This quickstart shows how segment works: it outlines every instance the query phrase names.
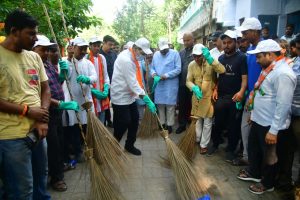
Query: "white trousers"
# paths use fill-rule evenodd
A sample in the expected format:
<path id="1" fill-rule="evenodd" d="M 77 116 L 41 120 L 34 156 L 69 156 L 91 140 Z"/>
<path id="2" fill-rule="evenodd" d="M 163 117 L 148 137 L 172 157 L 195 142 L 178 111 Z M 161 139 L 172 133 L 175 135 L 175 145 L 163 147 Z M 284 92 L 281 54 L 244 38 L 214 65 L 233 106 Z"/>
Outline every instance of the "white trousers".
<path id="1" fill-rule="evenodd" d="M 200 147 L 202 148 L 206 148 L 209 142 L 211 137 L 212 125 L 212 118 L 199 118 L 196 123 L 196 141 L 199 142 L 200 142 Z"/>
<path id="2" fill-rule="evenodd" d="M 160 104 L 158 105 L 159 117 L 162 124 L 166 124 L 168 126 L 172 126 L 174 125 L 175 111 L 175 105 L 170 105 Z"/>

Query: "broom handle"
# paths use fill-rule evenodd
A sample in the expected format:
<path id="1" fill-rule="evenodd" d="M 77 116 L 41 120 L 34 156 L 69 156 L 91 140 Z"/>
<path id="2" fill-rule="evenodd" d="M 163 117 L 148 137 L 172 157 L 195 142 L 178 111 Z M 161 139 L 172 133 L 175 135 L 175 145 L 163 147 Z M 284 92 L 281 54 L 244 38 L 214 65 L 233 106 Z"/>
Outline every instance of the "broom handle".
<path id="1" fill-rule="evenodd" d="M 42 4 L 43 9 L 46 16 L 49 27 L 52 35 L 56 44 L 57 44 L 59 52 L 59 57 L 62 58 L 59 46 L 57 42 L 56 35 L 55 35 L 51 21 L 46 7 L 45 4 Z M 79 113 L 75 111 L 74 111 L 79 125 L 80 131 L 84 141 L 85 146 L 87 146 L 86 139 L 84 135 L 81 121 L 79 117 Z M 71 92 L 69 80 L 66 73 L 64 73 L 66 83 L 68 91 L 70 95 L 70 97 L 72 101 L 74 100 L 73 96 Z"/>

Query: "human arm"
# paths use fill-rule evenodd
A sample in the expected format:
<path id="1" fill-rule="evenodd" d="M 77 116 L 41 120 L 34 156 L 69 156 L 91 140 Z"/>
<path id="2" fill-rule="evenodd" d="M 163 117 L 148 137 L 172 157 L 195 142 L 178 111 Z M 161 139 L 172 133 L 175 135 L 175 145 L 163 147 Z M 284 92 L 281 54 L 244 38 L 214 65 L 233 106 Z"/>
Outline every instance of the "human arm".
<path id="1" fill-rule="evenodd" d="M 238 102 L 242 101 L 245 92 L 247 87 L 248 76 L 246 75 L 242 75 L 242 81 L 240 90 L 233 96 L 232 100 L 236 102 Z"/>
<path id="2" fill-rule="evenodd" d="M 214 71 L 215 72 L 219 74 L 222 74 L 226 72 L 226 70 L 224 66 L 217 60 L 214 60 L 212 64 L 211 65 Z"/>
<path id="3" fill-rule="evenodd" d="M 193 83 L 194 78 L 193 75 L 193 66 L 189 65 L 188 70 L 188 72 L 186 81 L 186 85 L 192 92 L 193 90 L 193 92 L 198 100 L 202 99 L 203 95 L 200 87 L 197 85 Z"/>
<path id="4" fill-rule="evenodd" d="M 49 81 L 43 81 L 45 82 L 41 82 L 41 108 L 42 108 L 46 110 L 48 110 L 50 106 L 51 100 L 51 95 L 50 88 L 48 82 Z"/>

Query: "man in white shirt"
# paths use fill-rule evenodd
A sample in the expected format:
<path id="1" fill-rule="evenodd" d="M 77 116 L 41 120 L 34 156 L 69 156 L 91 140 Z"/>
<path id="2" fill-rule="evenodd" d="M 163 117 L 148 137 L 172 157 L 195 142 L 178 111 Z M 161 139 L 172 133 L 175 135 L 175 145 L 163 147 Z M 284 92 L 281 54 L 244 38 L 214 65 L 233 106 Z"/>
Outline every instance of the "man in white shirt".
<path id="1" fill-rule="evenodd" d="M 280 38 L 283 39 L 287 41 L 289 43 L 291 43 L 289 42 L 297 37 L 293 34 L 294 30 L 294 25 L 292 24 L 287 24 L 286 27 L 285 31 L 285 35 L 284 35 Z"/>
<path id="2" fill-rule="evenodd" d="M 105 120 L 105 111 L 110 108 L 110 102 L 108 96 L 110 81 L 107 70 L 107 63 L 105 57 L 99 53 L 101 41 L 98 37 L 94 37 L 90 39 L 89 43 L 90 53 L 87 55 L 87 59 L 91 61 L 94 64 L 98 79 L 91 90 L 93 96 L 93 100 L 95 111 L 95 112 L 98 116 L 101 122 L 104 124 Z"/>
<path id="3" fill-rule="evenodd" d="M 114 67 L 114 72 L 112 77 L 111 88 L 111 100 L 113 108 L 114 130 L 114 134 L 115 138 L 119 141 L 121 140 L 125 132 L 127 131 L 127 139 L 125 145 L 125 149 L 130 153 L 134 155 L 141 155 L 141 151 L 133 146 L 136 140 L 136 135 L 138 128 L 139 120 L 139 116 L 136 101 L 137 98 L 142 98 L 152 113 L 156 113 L 156 109 L 155 105 L 145 93 L 143 86 L 142 80 L 142 76 L 139 65 L 138 60 L 142 59 L 147 55 L 151 54 L 152 52 L 150 49 L 150 44 L 148 40 L 144 38 L 139 38 L 132 47 L 121 52 L 115 62 Z"/>
<path id="4" fill-rule="evenodd" d="M 278 166 L 280 170 L 280 163 L 283 157 L 288 155 L 283 154 L 282 144 L 288 135 L 287 130 L 290 124 L 291 118 L 291 108 L 294 91 L 296 84 L 296 77 L 292 70 L 285 61 L 284 57 L 280 53 L 281 47 L 273 40 L 270 39 L 259 42 L 255 50 L 249 51 L 247 53 L 252 54 L 256 54 L 257 61 L 261 66 L 263 71 L 260 75 L 255 85 L 253 92 L 250 93 L 249 98 L 248 109 L 252 109 L 251 117 L 252 125 L 248 141 L 248 150 L 249 168 L 242 170 L 238 176 L 239 179 L 249 181 L 260 182 L 250 186 L 249 191 L 256 194 L 262 194 L 265 192 L 269 192 L 274 190 L 275 180 Z"/>
<path id="5" fill-rule="evenodd" d="M 74 57 L 69 61 L 68 59 L 69 71 L 68 77 L 71 91 L 68 90 L 65 86 L 63 88 L 65 96 L 65 101 L 70 101 L 70 94 L 69 92 L 73 95 L 74 101 L 78 102 L 79 105 L 82 105 L 86 101 L 83 95 L 83 91 L 86 96 L 86 98 L 89 102 L 93 102 L 90 85 L 96 83 L 97 79 L 97 74 L 93 63 L 85 58 L 86 52 L 87 54 L 88 43 L 81 38 L 78 37 L 73 40 L 74 50 Z M 69 110 L 67 112 L 68 117 L 63 117 L 63 122 L 64 126 L 69 126 L 69 130 L 70 140 L 73 144 L 72 143 L 75 153 L 75 158 L 77 161 L 81 161 L 82 156 L 80 136 L 80 131 L 78 123 L 76 116 L 75 111 Z M 87 122 L 87 112 L 81 108 L 78 114 L 83 127 L 85 133 Z M 80 83 L 82 83 L 84 91 L 81 88 Z M 93 106 L 92 108 L 93 112 L 94 110 Z"/>
<path id="6" fill-rule="evenodd" d="M 211 39 L 213 43 L 214 46 L 216 46 L 212 49 L 210 51 L 211 56 L 216 60 L 218 60 L 219 56 L 223 54 L 222 41 L 220 37 L 223 33 L 219 31 L 212 33 Z"/>

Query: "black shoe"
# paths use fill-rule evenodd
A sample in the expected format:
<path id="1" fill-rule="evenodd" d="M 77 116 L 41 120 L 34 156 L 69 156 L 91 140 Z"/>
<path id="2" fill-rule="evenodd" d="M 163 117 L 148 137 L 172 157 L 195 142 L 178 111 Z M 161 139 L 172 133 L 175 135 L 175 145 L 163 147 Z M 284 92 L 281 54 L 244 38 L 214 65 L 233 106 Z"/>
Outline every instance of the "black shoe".
<path id="1" fill-rule="evenodd" d="M 186 130 L 186 127 L 184 126 L 179 126 L 176 131 L 176 134 L 179 134 Z"/>
<path id="2" fill-rule="evenodd" d="M 168 133 L 171 134 L 172 132 L 172 126 L 167 126 Z"/>
<path id="3" fill-rule="evenodd" d="M 168 130 L 166 125 L 164 124 L 162 124 L 163 131 L 164 130 Z M 161 127 L 158 128 L 162 131 Z"/>
<path id="4" fill-rule="evenodd" d="M 126 147 L 125 145 L 125 150 L 130 153 L 137 156 L 141 155 L 141 151 L 133 146 L 131 147 Z"/>
<path id="5" fill-rule="evenodd" d="M 112 121 L 107 121 L 107 122 L 106 126 L 112 128 L 113 128 L 113 124 Z"/>
<path id="6" fill-rule="evenodd" d="M 233 161 L 236 157 L 234 153 L 230 151 L 229 150 L 226 154 L 226 158 L 225 161 L 230 163 L 234 162 Z"/>
<path id="7" fill-rule="evenodd" d="M 208 150 L 207 154 L 206 154 L 209 158 L 211 156 L 216 152 L 218 148 L 213 146 L 211 146 Z"/>

